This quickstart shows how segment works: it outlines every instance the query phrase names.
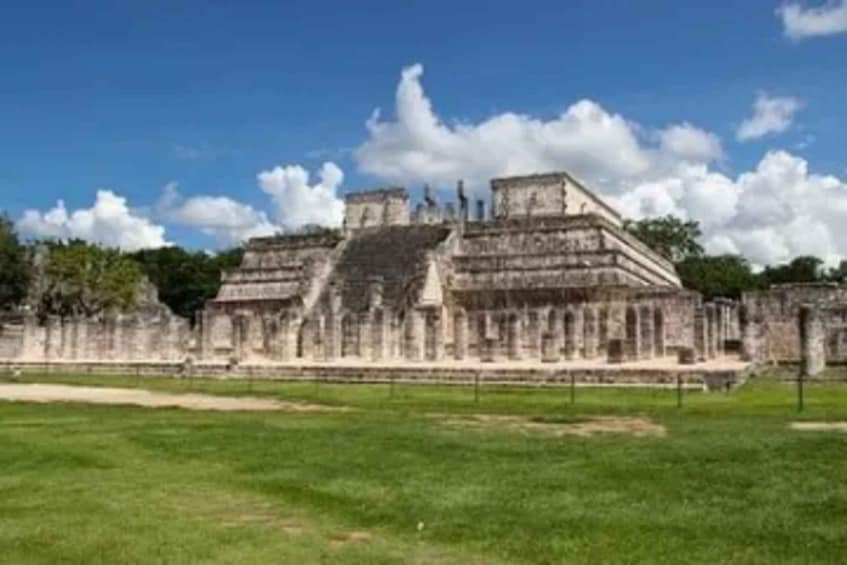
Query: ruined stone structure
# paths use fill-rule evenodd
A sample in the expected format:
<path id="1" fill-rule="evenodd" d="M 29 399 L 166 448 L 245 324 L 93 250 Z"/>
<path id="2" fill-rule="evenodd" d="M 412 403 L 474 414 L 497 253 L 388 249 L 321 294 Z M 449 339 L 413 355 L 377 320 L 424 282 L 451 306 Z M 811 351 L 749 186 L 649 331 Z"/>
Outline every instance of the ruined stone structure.
<path id="1" fill-rule="evenodd" d="M 218 297 L 208 303 L 192 328 L 161 305 L 143 312 L 97 319 L 49 319 L 40 324 L 33 319 L 0 327 L 0 355 L 29 361 L 180 362 L 188 358 L 207 367 L 272 366 L 285 363 L 292 367 L 347 365 L 383 367 L 508 364 L 528 370 L 578 363 L 582 368 L 663 358 L 692 364 L 721 357 L 727 344 L 742 338 L 737 305 L 727 300 L 703 304 L 699 294 L 683 289 L 672 264 L 625 231 L 621 215 L 565 172 L 492 180 L 490 201 L 470 202 L 460 181 L 455 201 L 441 204 L 427 187 L 423 202 L 412 209 L 405 188 L 389 188 L 347 194 L 344 228 L 249 240 L 240 268 L 224 274 Z"/>
<path id="2" fill-rule="evenodd" d="M 742 312 L 743 350 L 749 359 L 757 362 L 798 363 L 805 360 L 809 362 L 807 375 L 817 374 L 826 362 L 835 363 L 847 363 L 847 286 L 829 283 L 778 285 L 766 290 L 745 293 L 742 299 Z"/>
<path id="3" fill-rule="evenodd" d="M 411 214 L 405 189 L 394 188 L 348 194 L 344 231 L 255 239 L 248 243 L 242 267 L 225 275 L 220 295 L 207 306 L 202 319 L 201 358 L 206 359 L 269 362 L 355 360 L 372 362 L 469 360 L 490 361 L 604 360 L 610 340 L 620 339 L 625 360 L 648 359 L 694 343 L 696 319 L 704 320 L 699 295 L 682 289 L 672 264 L 623 230 L 621 216 L 569 175 L 561 173 L 492 180 L 491 217 L 479 203 L 473 219 L 461 184 L 455 202 L 442 207 L 427 189 L 424 202 Z M 713 357 L 719 352 L 720 320 L 716 314 L 701 324 L 713 341 L 702 357 Z"/>
<path id="4" fill-rule="evenodd" d="M 87 361 L 113 362 L 157 360 L 168 362 L 183 361 L 192 348 L 193 338 L 189 322 L 175 315 L 164 305 L 158 301 L 155 288 L 149 282 L 143 281 L 139 308 L 130 313 L 111 312 L 95 317 L 67 317 L 51 316 L 40 322 L 32 312 L 26 312 L 0 321 L 0 359 L 17 359 L 29 361 L 64 362 Z"/>

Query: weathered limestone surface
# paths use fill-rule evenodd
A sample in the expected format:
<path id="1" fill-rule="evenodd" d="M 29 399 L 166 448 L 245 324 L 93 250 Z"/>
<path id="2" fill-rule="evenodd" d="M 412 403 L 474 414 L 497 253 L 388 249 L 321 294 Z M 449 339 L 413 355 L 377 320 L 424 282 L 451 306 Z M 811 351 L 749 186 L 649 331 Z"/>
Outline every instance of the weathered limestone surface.
<path id="1" fill-rule="evenodd" d="M 447 360 L 533 363 L 588 360 L 626 362 L 676 356 L 680 349 L 693 349 L 701 360 L 720 356 L 727 340 L 742 338 L 735 303 L 720 301 L 704 305 L 699 294 L 682 289 L 672 264 L 624 231 L 620 215 L 566 172 L 492 180 L 491 218 L 485 216 L 485 201 L 477 202 L 477 213 L 472 221 L 468 199 L 460 182 L 455 203 L 440 204 L 430 190 L 412 215 L 406 190 L 397 187 L 347 195 L 344 229 L 254 239 L 246 244 L 242 266 L 223 275 L 219 294 L 198 317 L 194 328 L 163 308 L 96 319 L 49 319 L 38 323 L 32 317 L 0 329 L 0 355 L 35 360 L 86 360 L 125 361 L 194 359 L 231 365 L 244 364 L 357 362 L 394 363 L 398 361 L 438 363 Z"/>
<path id="2" fill-rule="evenodd" d="M 328 362 L 345 358 L 385 362 L 402 359 L 412 362 L 454 360 L 500 361 L 606 359 L 610 339 L 623 339 L 627 361 L 675 354 L 675 349 L 694 343 L 693 315 L 700 302 L 698 294 L 682 290 L 673 266 L 623 230 L 620 215 L 569 175 L 561 173 L 492 180 L 492 218 L 485 218 L 484 202 L 471 222 L 468 201 L 460 182 L 455 205 L 441 206 L 429 190 L 413 215 L 409 213 L 406 190 L 391 188 L 348 195 L 344 232 L 289 236 L 253 240 L 247 245 L 243 267 L 226 275 L 218 298 L 209 303 L 204 313 L 199 337 L 203 359 L 259 362 L 305 360 Z"/>
<path id="3" fill-rule="evenodd" d="M 740 330 L 743 355 L 752 361 L 784 363 L 799 363 L 803 357 L 803 348 L 801 340 L 801 326 L 798 322 L 803 307 L 812 307 L 824 333 L 823 343 L 825 359 L 830 362 L 842 363 L 847 361 L 847 286 L 830 283 L 778 285 L 766 290 L 745 293 L 742 298 L 744 317 Z"/>
<path id="4" fill-rule="evenodd" d="M 820 313 L 814 305 L 804 305 L 800 307 L 799 326 L 799 331 L 801 339 L 802 361 L 802 371 L 804 376 L 813 377 L 822 372 L 826 364 L 825 340 L 826 334 Z"/>

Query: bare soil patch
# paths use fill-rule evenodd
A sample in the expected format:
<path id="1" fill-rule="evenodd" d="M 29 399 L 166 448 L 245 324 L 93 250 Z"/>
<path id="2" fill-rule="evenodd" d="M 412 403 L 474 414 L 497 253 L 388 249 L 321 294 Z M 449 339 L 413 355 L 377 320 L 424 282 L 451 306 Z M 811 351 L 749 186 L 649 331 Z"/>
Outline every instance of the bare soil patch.
<path id="1" fill-rule="evenodd" d="M 354 531 L 344 531 L 331 534 L 329 542 L 332 547 L 340 547 L 351 543 L 364 542 L 368 542 L 374 539 L 374 535 L 370 532 L 366 531 L 352 530 Z"/>
<path id="2" fill-rule="evenodd" d="M 482 430 L 499 429 L 520 433 L 548 435 L 559 437 L 568 435 L 588 437 L 600 434 L 627 434 L 639 437 L 663 437 L 667 434 L 665 427 L 645 417 L 630 417 L 604 416 L 577 418 L 531 417 L 478 414 L 464 417 L 450 416 L 442 418 L 441 424 L 451 427 Z"/>
<path id="3" fill-rule="evenodd" d="M 252 397 L 232 397 L 198 394 L 179 394 L 150 391 L 139 389 L 36 384 L 0 384 L 0 400 L 43 403 L 64 402 L 115 405 L 130 405 L 146 407 L 175 407 L 194 410 L 229 411 L 278 411 L 301 412 L 330 411 L 345 410 L 342 408 L 315 404 L 299 403 Z"/>
<path id="4" fill-rule="evenodd" d="M 847 422 L 823 421 L 804 421 L 802 422 L 793 422 L 789 425 L 791 429 L 803 431 L 834 431 L 847 432 Z"/>

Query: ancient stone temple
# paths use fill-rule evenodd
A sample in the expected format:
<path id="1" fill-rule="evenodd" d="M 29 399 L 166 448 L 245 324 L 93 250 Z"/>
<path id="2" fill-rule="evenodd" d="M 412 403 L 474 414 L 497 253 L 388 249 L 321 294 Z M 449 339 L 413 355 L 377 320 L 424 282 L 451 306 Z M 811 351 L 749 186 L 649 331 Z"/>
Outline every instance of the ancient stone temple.
<path id="1" fill-rule="evenodd" d="M 489 210 L 483 200 L 470 203 L 460 182 L 454 202 L 439 203 L 428 189 L 424 201 L 412 211 L 406 189 L 390 188 L 347 194 L 344 229 L 250 240 L 240 269 L 225 274 L 219 295 L 206 306 L 198 331 L 197 357 L 210 361 L 323 363 L 344 360 L 362 363 L 427 362 L 459 361 L 549 363 L 569 360 L 630 361 L 667 356 L 682 348 L 694 349 L 702 360 L 719 354 L 731 330 L 730 310 L 712 305 L 703 308 L 699 294 L 682 289 L 672 264 L 626 232 L 620 214 L 565 172 L 492 180 Z"/>

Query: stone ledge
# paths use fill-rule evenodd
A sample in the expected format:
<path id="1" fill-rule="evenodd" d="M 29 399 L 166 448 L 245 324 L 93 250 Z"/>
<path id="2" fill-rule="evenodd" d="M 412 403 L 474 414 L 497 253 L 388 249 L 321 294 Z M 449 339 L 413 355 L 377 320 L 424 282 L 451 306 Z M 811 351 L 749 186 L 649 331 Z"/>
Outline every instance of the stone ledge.
<path id="1" fill-rule="evenodd" d="M 70 373 L 148 376 L 169 376 L 177 378 L 250 378 L 287 381 L 317 381 L 337 383 L 398 383 L 452 385 L 469 385 L 476 381 L 485 386 L 569 387 L 572 381 L 581 387 L 676 388 L 678 378 L 686 389 L 722 390 L 743 382 L 746 368 L 734 369 L 699 367 L 667 369 L 627 367 L 565 368 L 558 367 L 540 368 L 507 367 L 488 365 L 482 368 L 422 364 L 411 366 L 371 366 L 328 364 L 230 365 L 222 363 L 208 363 L 196 364 L 188 368 L 183 363 L 150 362 L 26 362 L 0 361 L 0 370 L 18 370 L 28 373 Z"/>

